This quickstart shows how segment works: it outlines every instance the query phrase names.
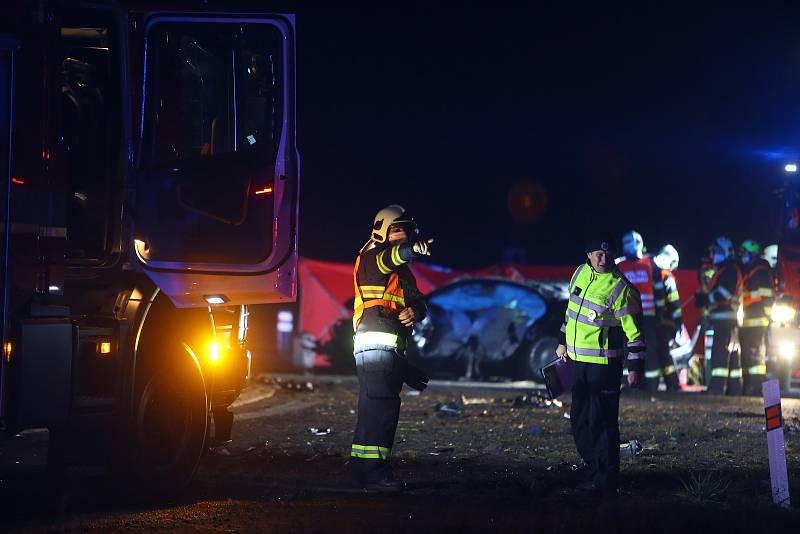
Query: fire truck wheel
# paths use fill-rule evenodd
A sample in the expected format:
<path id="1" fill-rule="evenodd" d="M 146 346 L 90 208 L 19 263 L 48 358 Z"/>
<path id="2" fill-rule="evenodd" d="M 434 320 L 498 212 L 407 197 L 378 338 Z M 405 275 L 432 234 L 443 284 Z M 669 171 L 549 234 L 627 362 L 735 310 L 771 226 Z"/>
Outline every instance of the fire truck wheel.
<path id="1" fill-rule="evenodd" d="M 145 379 L 135 414 L 135 447 L 134 451 L 136 475 L 146 491 L 167 494 L 180 490 L 188 483 L 194 473 L 203 452 L 207 426 L 207 399 L 202 374 L 195 360 L 187 356 L 184 361 L 173 367 L 153 370 Z"/>

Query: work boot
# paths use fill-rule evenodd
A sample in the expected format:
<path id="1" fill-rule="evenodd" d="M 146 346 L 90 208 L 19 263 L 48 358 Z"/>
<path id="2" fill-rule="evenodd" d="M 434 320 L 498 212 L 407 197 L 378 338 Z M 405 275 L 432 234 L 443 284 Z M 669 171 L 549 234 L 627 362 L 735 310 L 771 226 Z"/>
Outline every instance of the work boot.
<path id="1" fill-rule="evenodd" d="M 401 493 L 405 488 L 405 484 L 401 481 L 397 480 L 390 474 L 377 482 L 369 482 L 365 484 L 364 488 L 367 492 L 388 493 Z"/>

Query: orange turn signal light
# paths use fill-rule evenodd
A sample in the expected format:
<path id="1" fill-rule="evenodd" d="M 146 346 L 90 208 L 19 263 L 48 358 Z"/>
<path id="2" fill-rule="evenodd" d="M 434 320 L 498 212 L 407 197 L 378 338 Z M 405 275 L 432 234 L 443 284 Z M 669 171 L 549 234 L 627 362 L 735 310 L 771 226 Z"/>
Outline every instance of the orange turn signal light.
<path id="1" fill-rule="evenodd" d="M 13 348 L 13 346 L 11 342 L 6 342 L 3 346 L 3 354 L 7 362 L 10 362 L 12 354 Z"/>
<path id="2" fill-rule="evenodd" d="M 109 342 L 100 342 L 98 345 L 98 350 L 99 354 L 103 355 L 112 353 L 111 352 L 111 343 Z"/>

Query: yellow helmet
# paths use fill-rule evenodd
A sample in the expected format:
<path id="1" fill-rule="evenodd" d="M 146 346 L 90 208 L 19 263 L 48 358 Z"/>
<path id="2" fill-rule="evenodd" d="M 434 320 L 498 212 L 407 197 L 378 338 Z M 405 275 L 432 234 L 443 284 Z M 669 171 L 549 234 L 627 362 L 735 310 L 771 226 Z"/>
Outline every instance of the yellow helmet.
<path id="1" fill-rule="evenodd" d="M 371 238 L 375 243 L 383 243 L 387 240 L 389 227 L 398 224 L 405 224 L 411 226 L 414 230 L 416 225 L 413 219 L 401 205 L 393 204 L 379 211 L 376 215 L 374 220 Z"/>

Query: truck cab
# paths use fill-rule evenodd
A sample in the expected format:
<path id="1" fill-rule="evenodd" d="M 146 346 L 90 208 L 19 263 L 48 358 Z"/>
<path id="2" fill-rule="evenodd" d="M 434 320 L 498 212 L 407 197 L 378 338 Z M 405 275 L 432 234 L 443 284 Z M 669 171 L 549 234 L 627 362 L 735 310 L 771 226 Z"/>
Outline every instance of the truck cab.
<path id="1" fill-rule="evenodd" d="M 189 481 L 208 442 L 229 439 L 231 416 L 226 409 L 238 396 L 249 372 L 248 305 L 294 301 L 296 292 L 299 161 L 295 140 L 295 28 L 293 16 L 231 7 L 211 9 L 204 3 L 69 2 L 53 1 L 4 3 L 0 27 L 0 325 L 4 350 L 0 372 L 0 424 L 6 436 L 32 427 L 49 429 L 49 462 L 56 466 L 92 459 L 157 488 L 177 488 Z"/>

